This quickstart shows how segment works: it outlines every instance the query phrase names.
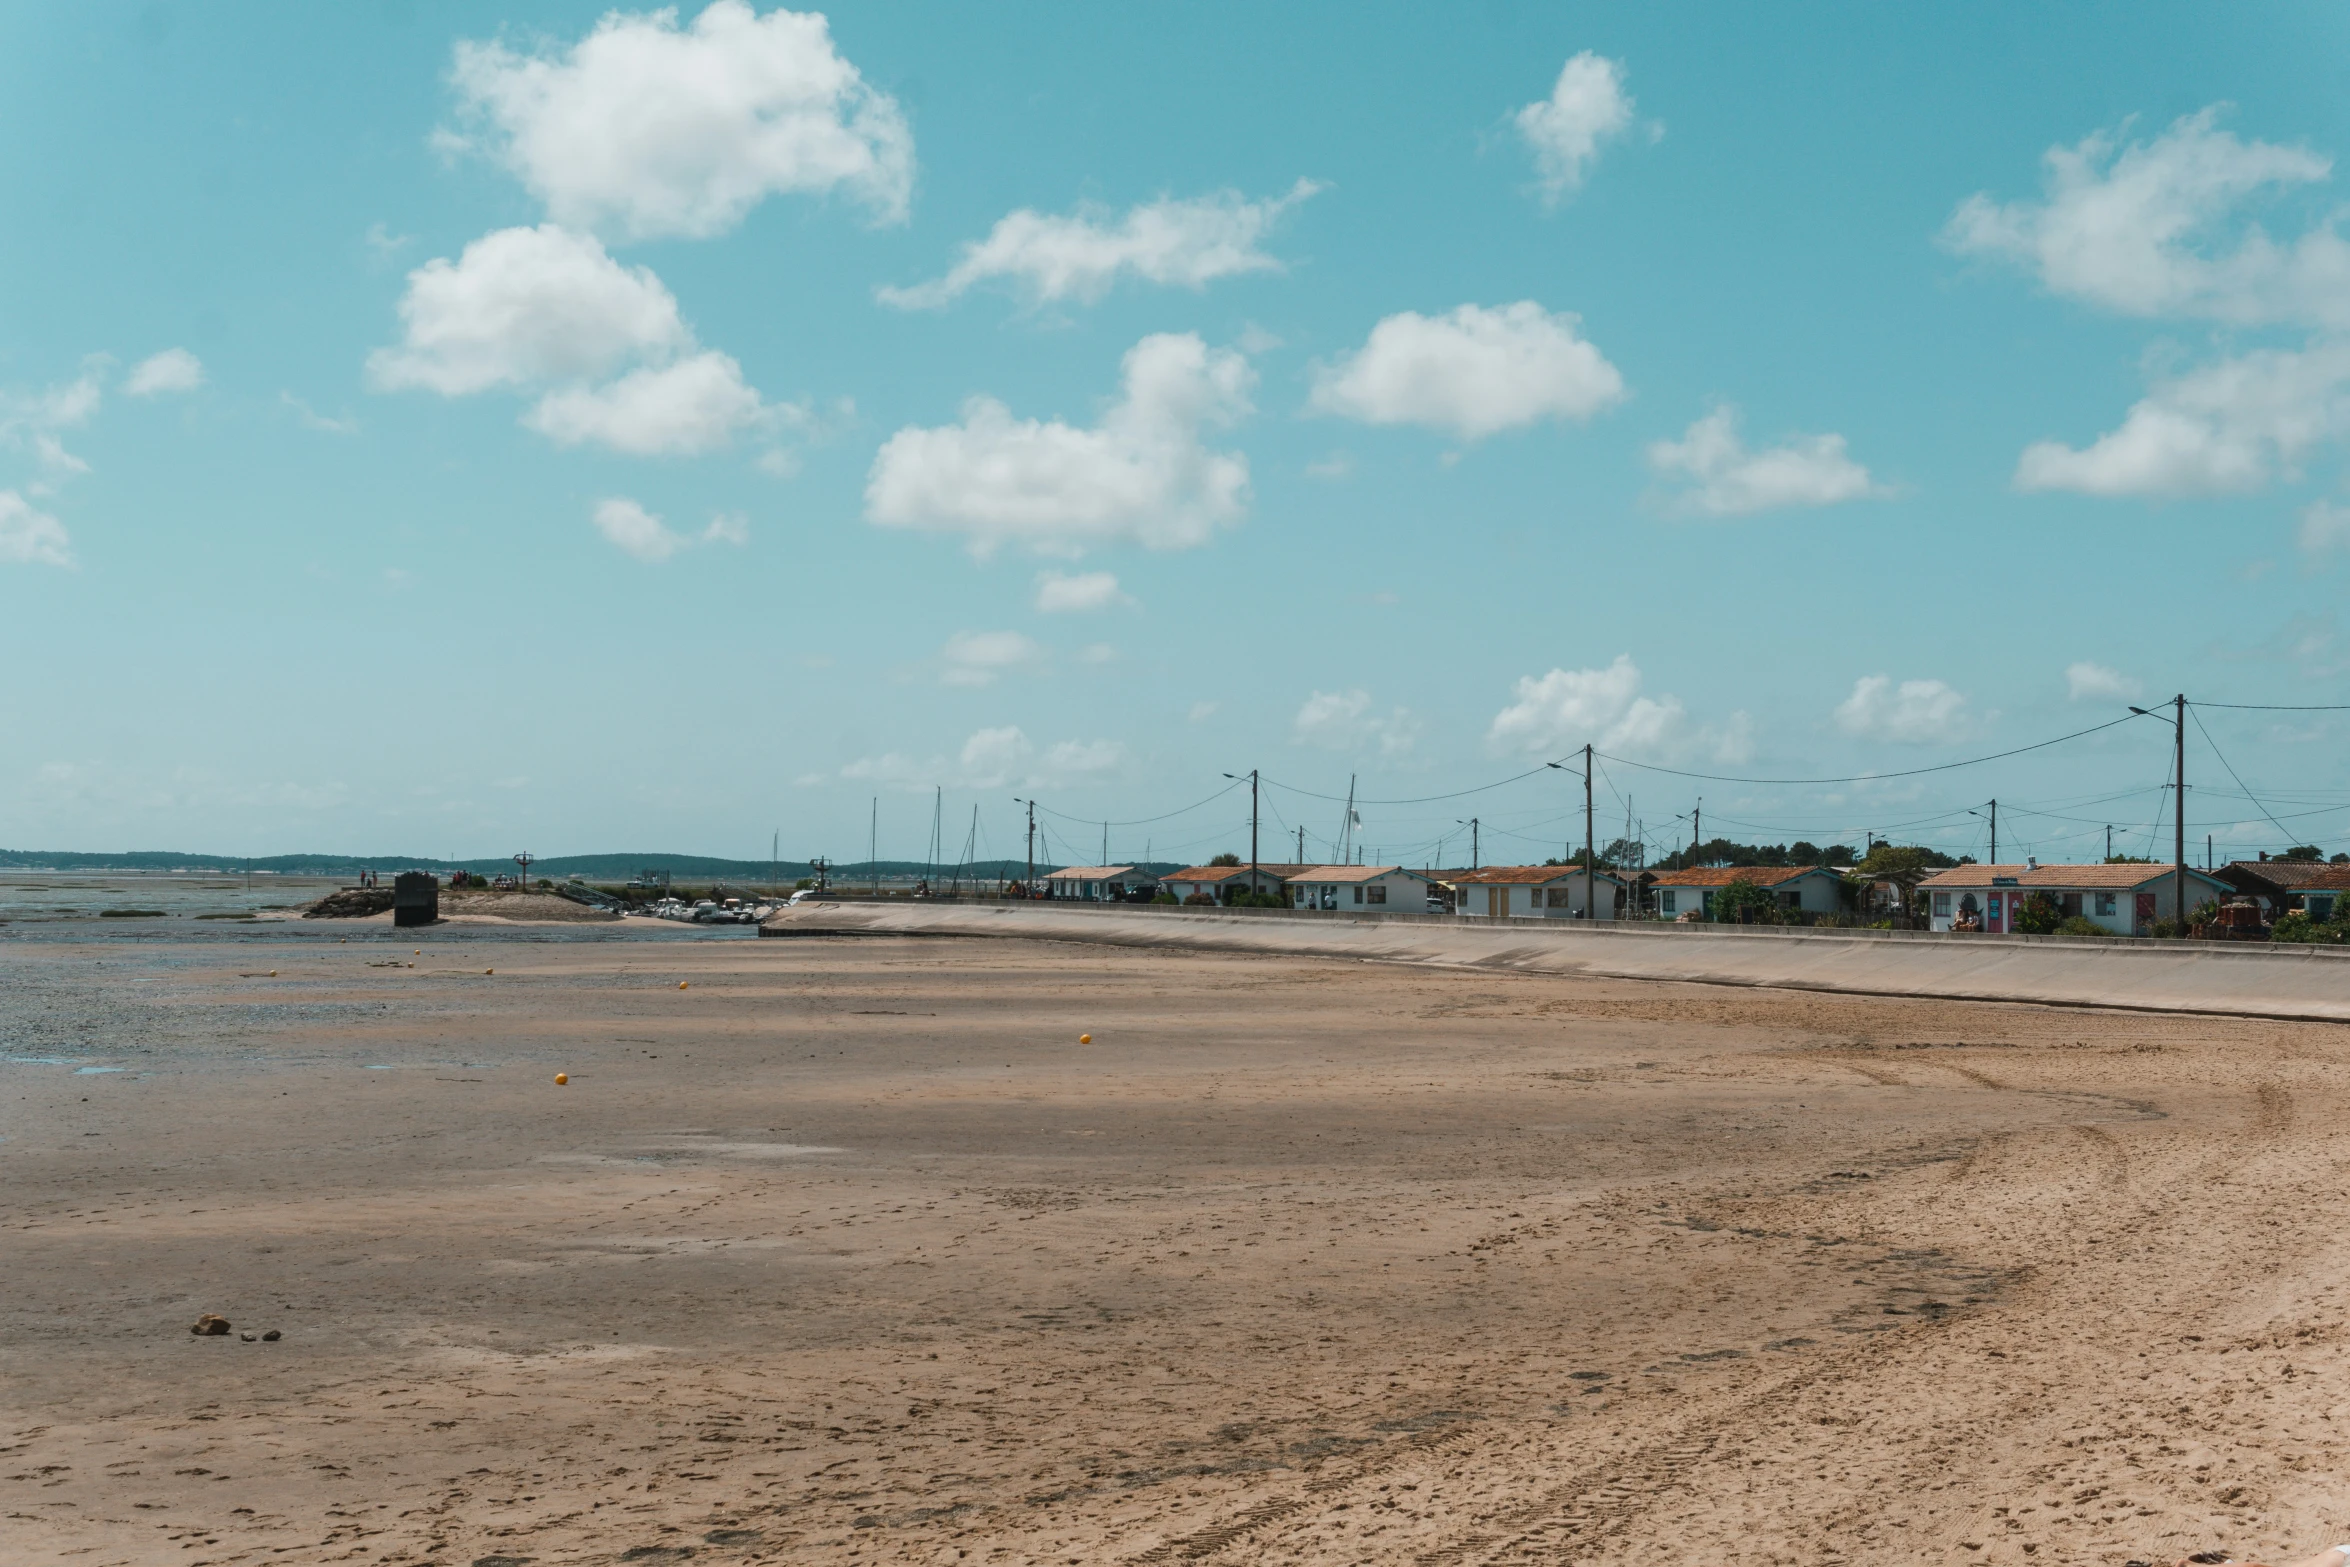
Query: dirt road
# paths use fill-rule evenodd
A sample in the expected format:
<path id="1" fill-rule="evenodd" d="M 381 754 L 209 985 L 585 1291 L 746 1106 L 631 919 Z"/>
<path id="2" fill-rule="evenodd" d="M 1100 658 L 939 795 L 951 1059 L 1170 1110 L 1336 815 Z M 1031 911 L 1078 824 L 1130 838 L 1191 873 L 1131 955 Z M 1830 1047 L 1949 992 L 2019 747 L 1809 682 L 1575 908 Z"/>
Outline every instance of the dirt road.
<path id="1" fill-rule="evenodd" d="M 2350 1030 L 1003 942 L 530 940 L 484 927 L 427 934 L 274 932 L 264 941 L 0 942 L 0 1441 L 0 1560 L 89 1563 L 371 1562 L 2108 1563 L 2314 1546 L 2350 1532 L 2343 1304 Z M 208 1310 L 238 1331 L 191 1337 Z"/>

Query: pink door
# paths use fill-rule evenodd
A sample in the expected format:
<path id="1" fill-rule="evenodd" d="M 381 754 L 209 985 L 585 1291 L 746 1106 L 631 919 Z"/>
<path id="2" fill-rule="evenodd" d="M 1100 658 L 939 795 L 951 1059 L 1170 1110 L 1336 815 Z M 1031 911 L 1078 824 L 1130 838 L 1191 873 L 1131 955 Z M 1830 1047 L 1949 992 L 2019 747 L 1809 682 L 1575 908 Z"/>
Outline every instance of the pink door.
<path id="1" fill-rule="evenodd" d="M 2153 923 L 2156 917 L 2156 895 L 2152 893 L 2138 893 L 2135 897 L 2135 919 L 2137 927 L 2142 931 Z"/>
<path id="2" fill-rule="evenodd" d="M 2004 929 L 2003 911 L 2004 907 L 2003 894 L 1996 892 L 1989 894 L 1985 929 L 1989 933 L 2003 933 Z"/>

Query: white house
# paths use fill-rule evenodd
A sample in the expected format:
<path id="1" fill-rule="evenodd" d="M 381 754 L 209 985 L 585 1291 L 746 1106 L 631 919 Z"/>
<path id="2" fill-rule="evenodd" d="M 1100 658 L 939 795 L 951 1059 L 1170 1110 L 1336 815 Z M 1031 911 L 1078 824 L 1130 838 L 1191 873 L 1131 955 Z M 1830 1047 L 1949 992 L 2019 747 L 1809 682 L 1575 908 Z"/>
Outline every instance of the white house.
<path id="1" fill-rule="evenodd" d="M 1306 909 L 1424 913 L 1433 882 L 1427 877 L 1393 866 L 1327 865 L 1295 868 L 1285 881 L 1293 907 Z"/>
<path id="2" fill-rule="evenodd" d="M 1750 866 L 1701 868 L 1655 873 L 1651 888 L 1657 915 L 1666 920 L 1677 920 L 1694 912 L 1700 918 L 1709 917 L 1715 895 L 1734 882 L 1745 881 L 1770 893 L 1783 909 L 1818 915 L 1835 914 L 1843 909 L 1843 876 L 1828 867 L 1774 867 Z"/>
<path id="3" fill-rule="evenodd" d="M 1969 917 L 1984 933 L 2009 933 L 2018 907 L 2034 892 L 2047 893 L 2065 918 L 2078 915 L 2117 935 L 2145 934 L 2154 921 L 2176 919 L 2174 867 L 2148 864 L 2042 865 L 2028 861 L 2020 865 L 1964 865 L 1939 872 L 1918 884 L 1933 930 L 1949 931 Z M 2188 913 L 2207 900 L 2226 901 L 2235 890 L 2216 876 L 2188 869 Z"/>
<path id="4" fill-rule="evenodd" d="M 1575 865 L 1491 867 L 1448 875 L 1446 879 L 1457 891 L 1455 914 L 1470 917 L 1531 917 L 1586 918 L 1587 885 L 1596 896 L 1597 918 L 1607 920 L 1618 917 L 1619 905 L 1628 889 L 1628 880 L 1604 869 L 1589 873 Z"/>
<path id="5" fill-rule="evenodd" d="M 1177 871 L 1160 881 L 1161 890 L 1172 895 L 1180 903 L 1189 903 L 1195 898 L 1221 904 L 1230 902 L 1238 893 L 1249 892 L 1280 894 L 1284 881 L 1283 872 L 1299 867 L 1264 864 L 1254 868 L 1245 865 L 1192 867 Z"/>
<path id="6" fill-rule="evenodd" d="M 1050 898 L 1092 901 L 1124 901 L 1129 890 L 1138 887 L 1156 886 L 1153 878 L 1131 866 L 1100 866 L 1096 867 L 1068 867 L 1052 872 L 1043 879 Z"/>

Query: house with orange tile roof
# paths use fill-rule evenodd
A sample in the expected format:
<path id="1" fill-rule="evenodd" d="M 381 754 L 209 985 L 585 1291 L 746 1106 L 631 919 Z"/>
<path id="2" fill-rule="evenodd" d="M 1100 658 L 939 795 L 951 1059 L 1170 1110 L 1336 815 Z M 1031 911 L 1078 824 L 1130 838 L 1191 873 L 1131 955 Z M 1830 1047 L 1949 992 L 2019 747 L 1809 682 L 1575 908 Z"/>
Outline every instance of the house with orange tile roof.
<path id="1" fill-rule="evenodd" d="M 1768 891 L 1783 909 L 1814 915 L 1832 915 L 1844 909 L 1844 876 L 1832 868 L 1816 866 L 1786 867 L 1747 866 L 1743 867 L 1706 867 L 1655 873 L 1652 894 L 1657 915 L 1666 920 L 1709 917 L 1715 896 L 1731 883 L 1743 881 Z"/>
<path id="2" fill-rule="evenodd" d="M 2048 894 L 2065 918 L 2078 915 L 2117 935 L 2146 934 L 2155 921 L 2175 919 L 2175 867 L 2148 863 L 2049 865 L 2028 861 L 2023 864 L 1971 864 L 1943 870 L 1919 883 L 1919 895 L 1926 905 L 1931 929 L 1946 932 L 1971 918 L 1985 934 L 2011 932 L 2016 911 L 2034 891 Z M 2206 901 L 2225 902 L 2235 890 L 2217 876 L 2188 869 L 2188 913 Z"/>
<path id="3" fill-rule="evenodd" d="M 1444 880 L 1456 890 L 1455 914 L 1466 917 L 1620 918 L 1627 915 L 1639 874 L 1602 869 L 1589 873 L 1576 864 L 1537 866 L 1494 866 L 1466 872 L 1448 873 Z M 1587 901 L 1597 904 L 1595 915 L 1586 911 Z"/>

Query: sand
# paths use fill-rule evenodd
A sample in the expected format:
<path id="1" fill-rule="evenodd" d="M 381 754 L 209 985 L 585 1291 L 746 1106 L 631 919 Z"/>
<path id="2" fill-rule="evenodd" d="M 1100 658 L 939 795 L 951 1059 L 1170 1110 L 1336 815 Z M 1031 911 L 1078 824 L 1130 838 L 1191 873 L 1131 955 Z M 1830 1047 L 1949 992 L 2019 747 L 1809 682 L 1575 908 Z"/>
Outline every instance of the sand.
<path id="1" fill-rule="evenodd" d="M 650 939 L 626 931 L 348 930 L 313 923 L 217 937 L 0 941 L 0 1366 L 0 1561 L 89 1563 L 369 1562 L 2096 1563 L 2313 1548 L 2350 1532 L 2343 1228 L 2349 1035 L 2336 1026 L 1868 998 L 1026 942 Z M 239 1331 L 192 1338 L 203 1311 Z"/>

